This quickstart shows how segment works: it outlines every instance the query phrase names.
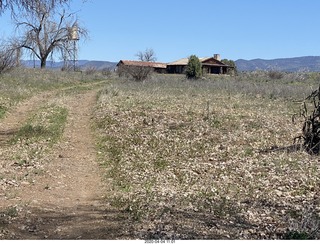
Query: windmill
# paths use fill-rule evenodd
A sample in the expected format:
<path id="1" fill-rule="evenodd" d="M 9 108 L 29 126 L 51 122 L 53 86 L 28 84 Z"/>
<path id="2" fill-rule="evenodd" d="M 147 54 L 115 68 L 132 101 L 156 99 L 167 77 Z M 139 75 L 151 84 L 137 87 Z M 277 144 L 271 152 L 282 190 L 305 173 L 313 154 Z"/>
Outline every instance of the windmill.
<path id="1" fill-rule="evenodd" d="M 73 43 L 73 49 L 72 51 L 73 55 L 73 67 L 74 71 L 76 70 L 77 54 L 77 44 L 80 38 L 79 37 L 79 30 L 77 22 L 73 22 L 75 23 L 69 28 L 68 32 L 68 41 Z"/>

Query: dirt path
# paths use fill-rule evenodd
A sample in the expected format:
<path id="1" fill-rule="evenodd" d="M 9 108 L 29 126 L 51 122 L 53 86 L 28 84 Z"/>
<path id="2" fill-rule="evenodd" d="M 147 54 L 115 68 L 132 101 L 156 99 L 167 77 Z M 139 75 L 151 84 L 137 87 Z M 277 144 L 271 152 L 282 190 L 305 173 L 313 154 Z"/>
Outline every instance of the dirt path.
<path id="1" fill-rule="evenodd" d="M 120 229 L 124 220 L 118 212 L 112 209 L 104 199 L 106 187 L 101 179 L 102 175 L 96 158 L 95 145 L 92 133 L 90 120 L 96 97 L 97 89 L 82 93 L 62 98 L 53 98 L 53 102 L 66 107 L 69 111 L 67 123 L 61 142 L 55 145 L 48 157 L 50 162 L 46 167 L 46 173 L 37 178 L 34 184 L 28 185 L 21 185 L 16 191 L 17 197 L 10 201 L 10 205 L 15 204 L 21 208 L 18 217 L 12 220 L 6 231 L 13 239 L 111 239 L 126 238 L 125 232 Z M 38 102 L 31 100 L 17 109 L 16 113 L 26 116 Z M 2 123 L 2 128 L 11 123 L 10 116 Z M 13 122 L 11 127 L 7 126 L 4 131 L 14 131 Z"/>

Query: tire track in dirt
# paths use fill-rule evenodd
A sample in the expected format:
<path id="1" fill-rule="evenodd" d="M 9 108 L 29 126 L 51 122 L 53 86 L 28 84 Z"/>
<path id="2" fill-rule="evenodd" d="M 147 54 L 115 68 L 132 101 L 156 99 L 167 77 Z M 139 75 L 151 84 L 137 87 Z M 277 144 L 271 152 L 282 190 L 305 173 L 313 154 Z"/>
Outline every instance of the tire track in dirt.
<path id="1" fill-rule="evenodd" d="M 0 212 L 2 208 L 8 207 L 8 202 L 3 200 L 8 193 L 7 189 L 6 187 L 2 187 L 1 180 L 13 171 L 12 169 L 7 170 L 7 167 L 12 164 L 12 155 L 11 151 L 12 149 L 8 143 L 15 134 L 27 120 L 31 114 L 37 110 L 43 103 L 55 95 L 55 91 L 46 91 L 48 92 L 43 92 L 23 101 L 19 103 L 8 111 L 3 119 L 0 120 Z M 16 187 L 16 182 L 8 182 L 12 184 Z"/>
<path id="2" fill-rule="evenodd" d="M 13 221 L 8 229 L 9 233 L 14 233 L 14 239 L 126 239 L 126 233 L 122 228 L 124 219 L 122 214 L 110 206 L 104 201 L 105 187 L 96 157 L 95 144 L 91 129 L 91 118 L 92 110 L 95 104 L 97 90 L 92 90 L 79 94 L 56 99 L 55 103 L 62 103 L 58 106 L 65 106 L 69 112 L 67 122 L 61 142 L 54 146 L 49 156 L 50 162 L 46 167 L 46 171 L 44 175 L 37 178 L 35 183 L 31 185 L 21 186 L 17 194 L 19 201 L 18 205 L 23 206 L 18 218 Z"/>

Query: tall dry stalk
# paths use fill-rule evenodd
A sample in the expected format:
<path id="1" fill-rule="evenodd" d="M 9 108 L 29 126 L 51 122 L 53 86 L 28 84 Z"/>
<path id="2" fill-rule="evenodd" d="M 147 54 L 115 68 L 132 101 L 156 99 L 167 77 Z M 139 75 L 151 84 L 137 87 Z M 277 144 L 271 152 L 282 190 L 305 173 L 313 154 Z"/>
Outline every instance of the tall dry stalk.
<path id="1" fill-rule="evenodd" d="M 302 129 L 302 135 L 294 139 L 300 141 L 301 141 L 303 148 L 310 154 L 320 154 L 320 85 L 319 88 L 311 93 L 302 103 L 300 113 L 301 116 L 304 117 L 304 121 Z M 308 107 L 312 107 L 311 111 L 308 110 Z"/>

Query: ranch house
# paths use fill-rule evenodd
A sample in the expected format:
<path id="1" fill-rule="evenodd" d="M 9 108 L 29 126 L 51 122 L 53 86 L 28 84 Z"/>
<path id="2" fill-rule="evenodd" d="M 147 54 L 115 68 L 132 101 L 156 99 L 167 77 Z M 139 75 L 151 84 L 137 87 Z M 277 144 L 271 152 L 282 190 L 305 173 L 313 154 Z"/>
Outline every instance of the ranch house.
<path id="1" fill-rule="evenodd" d="M 203 73 L 212 74 L 225 74 L 229 71 L 227 70 L 234 68 L 221 62 L 220 55 L 216 53 L 213 57 L 209 57 L 199 58 L 200 61 L 202 65 L 202 69 Z M 183 58 L 181 59 L 167 64 L 167 72 L 170 73 L 177 74 L 181 74 L 185 73 L 186 67 L 188 63 L 189 59 L 190 58 Z"/>

